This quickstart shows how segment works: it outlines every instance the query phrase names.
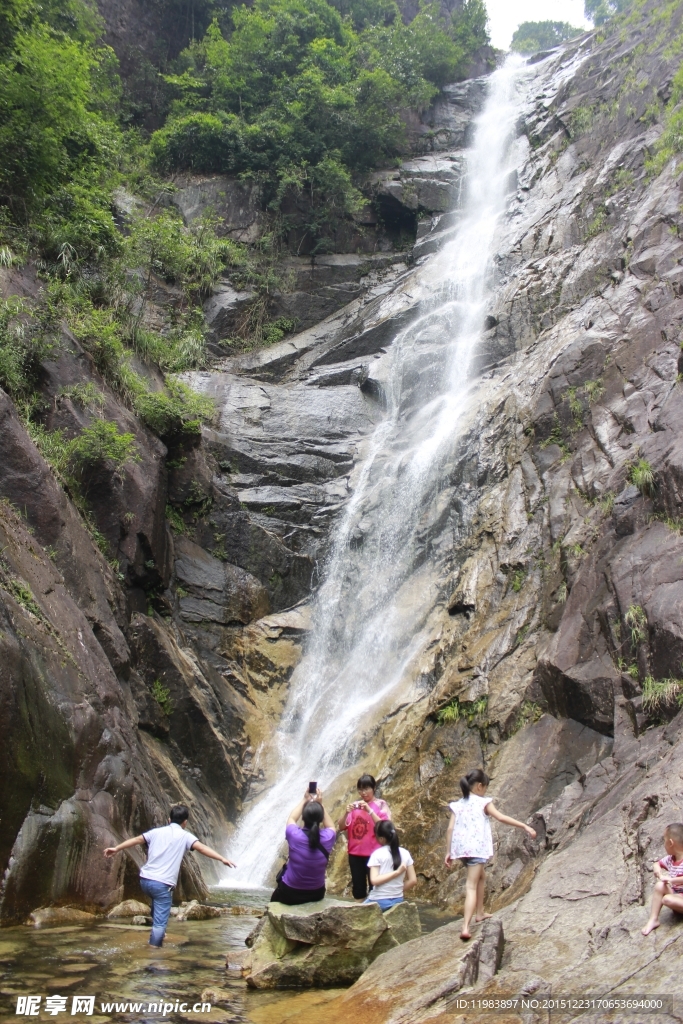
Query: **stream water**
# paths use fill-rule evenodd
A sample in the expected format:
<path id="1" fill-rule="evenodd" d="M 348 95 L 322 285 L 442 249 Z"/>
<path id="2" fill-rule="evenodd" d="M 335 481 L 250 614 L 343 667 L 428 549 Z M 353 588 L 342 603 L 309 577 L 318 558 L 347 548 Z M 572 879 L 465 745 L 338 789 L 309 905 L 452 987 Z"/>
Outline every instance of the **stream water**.
<path id="1" fill-rule="evenodd" d="M 5 928 L 0 934 L 0 1020 L 64 1020 L 158 1024 L 161 1019 L 176 1024 L 284 1024 L 295 1021 L 303 1009 L 320 1005 L 323 1018 L 323 1004 L 338 993 L 334 990 L 264 992 L 247 989 L 239 968 L 246 951 L 244 940 L 258 920 L 247 911 L 261 912 L 267 901 L 271 890 L 214 890 L 212 904 L 238 906 L 242 913 L 204 922 L 177 923 L 172 917 L 163 948 L 152 951 L 147 942 L 149 929 L 124 923 L 105 922 L 92 927 L 65 927 L 38 929 L 23 927 Z M 423 931 L 429 931 L 452 918 L 424 905 L 421 909 Z M 16 1016 L 17 999 L 28 996 L 41 996 L 38 1016 Z M 73 997 L 95 996 L 94 1013 L 71 1015 Z M 47 1011 L 47 998 L 56 996 L 66 999 L 65 1010 L 54 1015 Z M 197 1003 L 211 1002 L 211 1011 L 193 1010 Z"/>
<path id="2" fill-rule="evenodd" d="M 488 99 L 476 123 L 455 236 L 416 276 L 419 300 L 413 320 L 395 339 L 380 364 L 388 412 L 375 431 L 345 510 L 336 526 L 320 589 L 313 603 L 313 627 L 304 657 L 293 674 L 288 701 L 277 731 L 258 756 L 269 785 L 244 815 L 228 854 L 239 866 L 225 881 L 227 885 L 264 885 L 270 876 L 278 850 L 272 836 L 281 834 L 287 812 L 309 780 L 316 779 L 324 790 L 344 769 L 356 763 L 370 728 L 401 699 L 410 699 L 415 676 L 410 664 L 423 648 L 425 622 L 437 599 L 436 582 L 430 564 L 431 529 L 447 509 L 450 496 L 447 465 L 457 442 L 461 419 L 471 396 L 470 367 L 483 327 L 493 281 L 493 257 L 496 232 L 505 210 L 510 177 L 524 150 L 514 145 L 514 130 L 527 77 L 514 57 L 491 77 Z"/>

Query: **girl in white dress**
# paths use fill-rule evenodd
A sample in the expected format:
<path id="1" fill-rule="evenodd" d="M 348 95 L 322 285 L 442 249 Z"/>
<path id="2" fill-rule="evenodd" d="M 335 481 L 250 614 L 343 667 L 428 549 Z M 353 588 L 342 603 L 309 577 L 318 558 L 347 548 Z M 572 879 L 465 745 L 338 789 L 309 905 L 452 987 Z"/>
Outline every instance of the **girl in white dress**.
<path id="1" fill-rule="evenodd" d="M 477 923 L 492 915 L 484 913 L 485 865 L 493 855 L 493 844 L 490 820 L 491 816 L 500 822 L 526 831 L 532 838 L 536 838 L 536 831 L 529 826 L 503 814 L 494 807 L 492 800 L 485 795 L 490 779 L 481 769 L 473 769 L 459 781 L 463 795 L 462 799 L 450 804 L 451 816 L 447 834 L 446 866 L 450 868 L 456 859 L 460 859 L 467 869 L 465 906 L 461 940 L 466 941 L 471 938 L 470 925 L 473 915 Z"/>

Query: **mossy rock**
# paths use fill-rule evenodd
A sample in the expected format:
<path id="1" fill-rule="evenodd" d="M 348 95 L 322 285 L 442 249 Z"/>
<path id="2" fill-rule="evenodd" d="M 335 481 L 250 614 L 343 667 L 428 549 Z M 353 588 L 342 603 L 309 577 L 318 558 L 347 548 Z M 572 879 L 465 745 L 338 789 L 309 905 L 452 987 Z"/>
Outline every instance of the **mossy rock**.
<path id="1" fill-rule="evenodd" d="M 416 907 L 412 904 L 400 904 L 384 915 L 377 904 L 356 904 L 330 899 L 294 907 L 276 903 L 270 904 L 264 917 L 247 941 L 253 947 L 251 973 L 246 981 L 253 988 L 329 987 L 352 984 L 380 954 L 420 935 L 420 925 Z"/>

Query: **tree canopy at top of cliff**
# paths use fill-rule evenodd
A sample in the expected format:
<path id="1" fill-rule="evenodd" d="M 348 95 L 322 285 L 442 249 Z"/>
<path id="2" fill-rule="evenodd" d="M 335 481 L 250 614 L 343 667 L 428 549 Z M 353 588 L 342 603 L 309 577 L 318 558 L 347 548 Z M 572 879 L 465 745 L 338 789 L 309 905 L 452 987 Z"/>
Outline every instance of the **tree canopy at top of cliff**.
<path id="1" fill-rule="evenodd" d="M 593 21 L 594 25 L 598 26 L 602 25 L 615 15 L 626 11 L 631 5 L 634 0 L 585 0 L 584 5 L 585 16 Z"/>
<path id="2" fill-rule="evenodd" d="M 446 17 L 437 3 L 425 3 L 410 25 L 404 24 L 394 0 L 256 0 L 252 7 L 237 7 L 231 13 L 232 31 L 227 34 L 215 19 L 202 40 L 191 44 L 178 60 L 178 73 L 165 78 L 175 92 L 168 123 L 150 141 L 155 164 L 163 170 L 186 169 L 205 172 L 258 173 L 266 184 L 271 201 L 301 183 L 322 192 L 343 207 L 350 208 L 355 200 L 350 173 L 382 164 L 406 150 L 406 112 L 424 108 L 443 85 L 463 77 L 475 51 L 486 42 L 486 13 L 482 0 L 465 0 L 462 9 Z"/>
<path id="3" fill-rule="evenodd" d="M 531 54 L 553 48 L 570 39 L 583 33 L 583 29 L 575 27 L 565 22 L 544 21 L 540 22 L 525 22 L 520 25 L 513 35 L 511 43 L 511 50 L 521 54 Z"/>
<path id="4" fill-rule="evenodd" d="M 158 169 L 262 173 L 276 187 L 313 173 L 319 184 L 351 195 L 349 171 L 370 167 L 397 155 L 404 148 L 406 112 L 426 105 L 442 85 L 463 76 L 475 50 L 486 42 L 486 12 L 482 0 L 467 0 L 454 15 L 442 15 L 438 4 L 425 4 L 410 25 L 404 25 L 395 0 L 257 0 L 253 6 L 232 9 L 228 31 L 215 18 L 202 40 L 192 43 L 166 78 L 173 95 L 168 122 L 152 139 L 151 154 Z M 0 193 L 11 203 L 32 203 L 70 181 L 97 181 L 100 171 L 120 163 L 123 144 L 120 93 L 113 51 L 98 44 L 99 19 L 84 0 L 50 1 L 40 5 L 34 0 L 5 0 L 0 17 Z M 135 138 L 137 159 L 146 157 Z"/>

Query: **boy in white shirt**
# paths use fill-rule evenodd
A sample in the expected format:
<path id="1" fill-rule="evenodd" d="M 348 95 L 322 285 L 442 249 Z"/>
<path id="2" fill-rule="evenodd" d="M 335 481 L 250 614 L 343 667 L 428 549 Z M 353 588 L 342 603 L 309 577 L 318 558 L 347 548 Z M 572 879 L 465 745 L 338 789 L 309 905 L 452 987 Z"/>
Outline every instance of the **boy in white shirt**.
<path id="1" fill-rule="evenodd" d="M 226 866 L 235 868 L 235 864 L 198 840 L 196 836 L 186 830 L 189 813 L 187 806 L 179 805 L 172 808 L 167 825 L 155 828 L 104 850 L 104 857 L 109 858 L 123 850 L 138 845 L 147 844 L 147 860 L 140 872 L 140 885 L 142 890 L 152 900 L 152 917 L 153 921 L 149 944 L 158 947 L 162 946 L 172 904 L 173 889 L 176 885 L 183 857 L 189 849 L 219 861 Z"/>

